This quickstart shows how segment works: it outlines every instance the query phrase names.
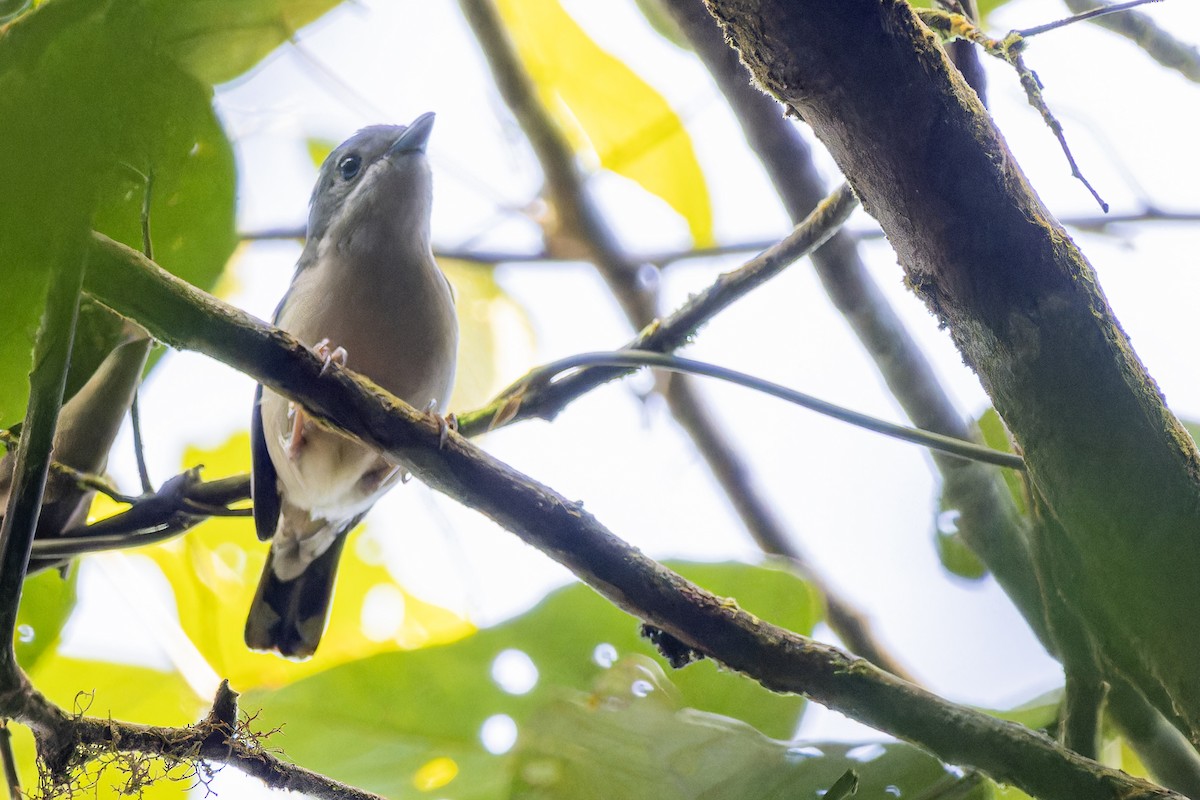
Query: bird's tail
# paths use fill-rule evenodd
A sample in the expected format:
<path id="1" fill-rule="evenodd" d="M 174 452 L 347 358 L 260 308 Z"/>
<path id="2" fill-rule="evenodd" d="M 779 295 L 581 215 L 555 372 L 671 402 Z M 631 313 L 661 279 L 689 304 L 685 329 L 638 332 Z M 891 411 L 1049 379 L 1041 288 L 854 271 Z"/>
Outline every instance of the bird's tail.
<path id="1" fill-rule="evenodd" d="M 288 658 L 303 659 L 313 655 L 327 624 L 338 560 L 347 537 L 343 534 L 338 536 L 323 554 L 309 564 L 299 576 L 292 580 L 282 582 L 273 570 L 274 547 L 270 553 L 250 609 L 245 629 L 245 642 L 252 650 L 275 651 Z"/>

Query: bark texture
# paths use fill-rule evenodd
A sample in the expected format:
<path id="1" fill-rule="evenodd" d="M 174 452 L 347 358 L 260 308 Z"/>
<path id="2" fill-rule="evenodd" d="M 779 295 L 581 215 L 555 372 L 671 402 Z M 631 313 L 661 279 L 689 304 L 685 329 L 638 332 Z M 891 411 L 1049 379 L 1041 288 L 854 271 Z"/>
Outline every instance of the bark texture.
<path id="1" fill-rule="evenodd" d="M 1200 460 L 1191 439 L 1171 413 L 1115 318 L 1085 257 L 1041 203 L 980 102 L 903 0 L 704 0 L 762 87 L 803 118 L 830 150 L 868 211 L 878 219 L 898 255 L 909 284 L 946 327 L 1022 447 L 1036 488 L 1044 497 L 1062 538 L 1039 549 L 1056 559 L 1044 572 L 1064 582 L 1055 587 L 1078 612 L 1111 670 L 1120 671 L 1196 741 L 1200 723 L 1200 661 L 1195 654 L 1200 625 L 1200 482 Z"/>

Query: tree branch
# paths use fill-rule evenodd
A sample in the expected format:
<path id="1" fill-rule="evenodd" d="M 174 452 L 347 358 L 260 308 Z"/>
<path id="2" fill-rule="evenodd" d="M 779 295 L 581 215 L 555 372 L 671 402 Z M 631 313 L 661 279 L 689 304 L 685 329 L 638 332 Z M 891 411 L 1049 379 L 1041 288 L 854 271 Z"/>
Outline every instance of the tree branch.
<path id="1" fill-rule="evenodd" d="M 187 530 L 217 510 L 230 514 L 229 505 L 249 498 L 248 475 L 202 483 L 191 470 L 165 483 L 156 494 L 138 498 L 129 510 L 84 527 L 64 531 L 60 538 L 34 542 L 34 556 L 44 568 L 56 560 L 99 550 L 136 547 L 170 538 Z M 624 349 L 670 351 L 684 345 L 704 322 L 820 244 L 842 224 L 858 202 L 845 185 L 828 198 L 794 232 L 736 270 L 726 274 L 667 318 L 655 322 L 629 343 Z M 587 369 L 549 385 L 529 386 L 536 369 L 508 388 L 482 409 L 463 413 L 458 416 L 458 430 L 467 437 L 529 417 L 551 418 L 569 403 L 603 383 L 631 373 L 635 368 Z M 840 615 L 848 625 L 866 625 L 855 621 L 853 612 L 835 600 L 830 607 L 830 615 Z M 866 641 L 852 635 L 848 640 Z"/>
<path id="2" fill-rule="evenodd" d="M 1161 28 L 1148 16 L 1139 12 L 1127 12 L 1092 18 L 1092 23 L 1118 34 L 1132 41 L 1163 66 L 1177 71 L 1192 82 L 1200 82 L 1200 49 L 1177 38 L 1169 32 Z M 1098 0 L 1064 0 L 1067 7 L 1074 13 L 1081 13 L 1110 5 Z"/>
<path id="3" fill-rule="evenodd" d="M 1200 506 L 1200 457 L 1186 432 L 1172 415 L 1109 308 L 1090 265 L 1033 193 L 989 117 L 908 5 L 896 0 L 706 0 L 760 82 L 813 126 L 895 248 L 909 284 L 943 322 L 1021 446 L 1032 477 L 1080 559 L 1081 591 L 1070 598 L 1110 666 L 1125 675 L 1166 714 L 1185 719 L 1193 737 L 1200 731 L 1200 680 L 1192 644 L 1200 635 L 1200 553 L 1194 544 Z"/>
<path id="4" fill-rule="evenodd" d="M 178 763 L 192 763 L 201 782 L 214 771 L 210 765 L 232 765 L 271 788 L 300 792 L 320 800 L 385 800 L 378 795 L 350 786 L 281 759 L 262 746 L 263 735 L 250 730 L 250 720 L 238 720 L 237 695 L 224 680 L 218 690 L 211 712 L 201 722 L 182 728 L 154 726 L 67 714 L 29 688 L 23 706 L 13 713 L 13 718 L 33 729 L 37 735 L 39 751 L 51 790 L 70 786 L 73 774 L 88 762 L 129 753 L 162 757 L 170 767 Z"/>
<path id="5" fill-rule="evenodd" d="M 34 348 L 33 368 L 30 377 L 30 399 L 17 452 L 9 503 L 0 528 L 0 695 L 21 688 L 23 681 L 13 645 L 19 603 L 35 534 L 50 465 L 55 431 L 64 391 L 78 312 L 81 284 L 86 260 L 84 251 L 76 246 L 61 258 L 51 274 L 47 299 Z"/>
<path id="6" fill-rule="evenodd" d="M 646 281 L 644 271 L 647 266 L 630 259 L 588 191 L 569 142 L 540 101 L 532 81 L 526 73 L 491 0 L 460 0 L 460 7 L 481 46 L 501 94 L 527 136 L 545 174 L 548 192 L 564 230 L 582 245 L 625 312 L 632 326 L 643 330 L 655 323 L 657 312 L 657 281 Z M 753 539 L 767 552 L 784 554 L 807 578 L 816 574 L 751 476 L 750 469 L 700 397 L 694 383 L 685 376 L 671 376 L 664 381 L 661 390 L 677 422 L 687 432 Z M 834 610 L 829 619 L 834 626 L 843 618 L 853 618 L 857 624 L 840 631 L 861 652 L 899 669 L 874 639 L 864 634 L 866 623 L 844 600 L 829 592 L 825 600 Z M 832 588 L 822 580 L 821 587 L 828 592 Z"/>
<path id="7" fill-rule="evenodd" d="M 1161 784 L 1190 798 L 1200 797 L 1200 755 L 1179 731 L 1174 727 L 1125 681 L 1116 681 L 1110 690 L 1106 710 L 1151 773 Z"/>
<path id="8" fill-rule="evenodd" d="M 1200 222 L 1200 212 L 1171 212 L 1150 205 L 1139 211 L 1101 215 L 1084 215 L 1059 218 L 1059 222 L 1067 227 L 1098 233 L 1123 225 L 1151 222 L 1186 223 Z M 711 246 L 632 254 L 629 259 L 637 263 L 647 264 L 663 269 L 678 262 L 724 256 L 757 253 L 775 244 L 778 239 L 724 243 Z M 556 264 L 564 262 L 564 258 L 544 252 L 489 250 L 435 246 L 433 251 L 436 258 L 454 260 L 486 268 L 506 263 L 529 264 Z M 305 234 L 304 226 L 244 231 L 239 237 L 245 241 L 266 241 L 287 239 L 303 241 Z M 877 228 L 846 229 L 845 234 L 856 240 L 872 240 L 882 238 L 884 233 Z M 751 87 L 746 87 L 747 91 L 760 94 Z M 783 187 L 776 187 L 782 193 Z"/>
<path id="9" fill-rule="evenodd" d="M 869 354 L 899 404 L 916 426 L 960 439 L 979 440 L 979 432 L 965 421 L 941 386 L 929 362 L 862 262 L 854 238 L 840 230 L 811 257 L 824 289 Z M 812 160 L 810 149 L 792 121 L 783 115 L 777 102 L 754 87 L 748 72 L 710 14 L 696 0 L 669 0 L 667 7 L 710 72 L 737 117 L 752 149 L 762 162 L 790 215 L 795 219 L 809 213 L 823 193 L 823 182 Z M 1055 650 L 1044 631 L 1041 597 L 1025 545 L 1025 524 L 1015 506 L 999 472 L 980 465 L 934 454 L 933 462 L 942 477 L 944 503 L 959 510 L 961 534 L 1017 604 L 1049 650 Z"/>
<path id="10" fill-rule="evenodd" d="M 710 286 L 694 296 L 672 313 L 645 326 L 623 349 L 668 352 L 684 346 L 701 327 L 719 313 L 817 247 L 836 231 L 857 205 L 857 200 L 847 186 L 843 185 L 816 207 L 811 214 L 783 240 L 768 248 L 736 270 L 722 275 Z M 459 428 L 467 435 L 518 419 L 534 418 L 553 419 L 568 403 L 599 385 L 633 370 L 626 368 L 591 368 L 528 392 L 529 375 L 524 376 L 481 409 L 459 416 Z"/>
<path id="11" fill-rule="evenodd" d="M 439 423 L 340 367 L 329 368 L 301 343 L 165 273 L 131 249 L 96 235 L 94 256 L 86 287 L 99 301 L 138 320 L 158 338 L 177 347 L 199 350 L 247 374 L 407 466 L 428 485 L 483 513 L 561 563 L 618 606 L 708 656 L 778 692 L 800 693 L 874 727 L 924 746 L 948 763 L 970 766 L 1046 800 L 1183 800 L 1179 796 L 1071 753 L 1039 733 L 948 702 L 860 660 L 767 623 L 683 579 L 611 534 L 580 506 L 482 452 L 456 433 L 445 439 Z"/>

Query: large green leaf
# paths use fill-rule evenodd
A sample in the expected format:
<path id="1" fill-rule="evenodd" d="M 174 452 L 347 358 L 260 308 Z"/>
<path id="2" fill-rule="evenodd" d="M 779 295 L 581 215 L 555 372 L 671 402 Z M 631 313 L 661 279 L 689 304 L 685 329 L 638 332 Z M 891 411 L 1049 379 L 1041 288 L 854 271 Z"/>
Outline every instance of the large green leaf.
<path id="1" fill-rule="evenodd" d="M 452 798 L 497 798 L 507 775 L 505 763 L 485 750 L 480 738 L 486 720 L 507 717 L 519 729 L 537 710 L 569 693 L 585 690 L 601 678 L 629 689 L 647 677 L 632 677 L 615 666 L 621 657 L 653 658 L 653 648 L 637 636 L 638 623 L 584 586 L 574 586 L 555 592 L 527 614 L 449 645 L 380 655 L 332 668 L 274 692 L 248 693 L 242 706 L 251 711 L 261 704 L 263 726 L 287 725 L 269 744 L 283 749 L 291 759 L 356 785 L 398 795 L 415 786 L 437 785 L 431 776 L 454 777 L 439 793 Z M 809 632 L 820 616 L 820 599 L 808 585 L 783 571 L 737 564 L 677 564 L 678 571 L 718 593 L 733 596 L 745 609 L 797 631 Z M 673 675 L 681 705 L 741 719 L 776 736 L 790 736 L 804 703 L 800 697 L 773 695 L 745 676 L 720 671 L 712 662 L 699 662 Z M 505 676 L 505 666 L 518 665 L 515 678 Z"/>
<path id="2" fill-rule="evenodd" d="M 141 213 L 147 176 L 152 177 L 150 224 L 157 260 L 170 271 L 203 288 L 213 287 L 237 241 L 234 224 L 235 174 L 232 149 L 211 107 L 212 84 L 241 75 L 298 30 L 337 4 L 337 0 L 140 0 L 58 0 L 30 9 L 23 3 L 0 11 L 18 17 L 0 31 L 0 171 L 0 249 L 5 307 L 0 319 L 0 428 L 10 427 L 24 413 L 33 340 L 51 268 L 82 255 L 83 238 L 92 225 L 125 244 L 142 248 Z M 80 350 L 83 363 L 72 378 L 72 388 L 82 383 L 105 351 Z M 112 330 L 91 331 L 94 316 L 83 322 L 85 340 L 106 338 Z"/>
<path id="3" fill-rule="evenodd" d="M 836 743 L 792 743 L 773 740 L 738 721 L 646 699 L 623 703 L 591 702 L 585 699 L 564 700 L 544 707 L 524 728 L 516 753 L 511 797 L 541 800 L 641 800 L 715 800 L 735 797 L 741 800 L 808 800 L 821 797 L 851 769 L 858 778 L 857 797 L 867 800 L 920 797 L 960 788 L 953 796 L 982 800 L 990 795 L 989 785 L 975 778 L 964 779 L 918 749 L 902 743 L 853 745 Z"/>
<path id="4" fill-rule="evenodd" d="M 233 160 L 229 144 L 211 109 L 211 87 L 181 69 L 142 3 L 57 0 L 22 16 L 0 33 L 0 140 L 6 143 L 0 155 L 0 261 L 4 266 L 5 313 L 0 320 L 0 428 L 19 420 L 24 408 L 32 340 L 43 301 L 48 270 L 83 255 L 84 238 L 93 223 L 125 243 L 141 246 L 142 174 L 153 174 L 155 193 L 150 215 L 159 257 L 166 267 L 203 286 L 211 286 L 235 245 Z"/>
<path id="5" fill-rule="evenodd" d="M 151 179 L 150 229 L 155 261 L 169 271 L 203 289 L 214 286 L 237 243 L 235 220 L 235 168 L 232 148 L 212 108 L 212 89 L 177 69 L 163 69 L 143 98 L 153 110 L 125 140 L 120 162 L 115 165 L 101 188 L 92 226 L 103 233 L 134 248 L 142 249 L 142 207 L 146 187 L 143 176 Z"/>
<path id="6" fill-rule="evenodd" d="M 0 34 L 0 164 L 0 264 L 5 302 L 0 319 L 0 427 L 8 427 L 21 417 L 26 401 L 33 337 L 44 300 L 48 269 L 67 260 L 82 258 L 82 237 L 86 233 L 104 153 L 112 149 L 111 115 L 93 126 L 88 109 L 112 107 L 116 116 L 127 109 L 120 91 L 113 91 L 108 76 L 119 82 L 122 68 L 107 47 L 96 21 L 100 16 L 94 3 L 60 0 L 7 25 Z"/>

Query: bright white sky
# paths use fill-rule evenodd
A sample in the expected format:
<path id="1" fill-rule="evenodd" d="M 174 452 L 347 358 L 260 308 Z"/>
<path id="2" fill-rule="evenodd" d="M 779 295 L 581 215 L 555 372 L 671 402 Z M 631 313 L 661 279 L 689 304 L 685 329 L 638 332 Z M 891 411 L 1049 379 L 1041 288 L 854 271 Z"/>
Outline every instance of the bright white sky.
<path id="1" fill-rule="evenodd" d="M 428 109 L 439 113 L 430 148 L 435 175 L 435 243 L 533 250 L 539 232 L 519 211 L 535 196 L 539 181 L 535 163 L 494 89 L 454 3 L 364 2 L 333 13 L 241 84 L 218 92 L 218 107 L 236 144 L 241 172 L 240 221 L 244 230 L 302 223 L 315 172 L 303 143 L 311 136 L 340 141 L 366 123 L 407 122 Z M 709 383 L 708 394 L 752 464 L 756 477 L 821 571 L 869 614 L 900 658 L 928 685 L 951 698 L 980 705 L 1011 706 L 1056 686 L 1062 678 L 992 581 L 970 584 L 946 577 L 932 549 L 936 492 L 928 459 L 918 448 L 878 437 L 737 388 Z M 657 557 L 755 559 L 757 552 L 660 402 L 639 403 L 631 383 L 602 389 L 574 405 L 553 424 L 525 423 L 488 436 L 482 447 L 586 506 L 613 531 Z M 1127 42 L 1086 24 L 1036 39 L 1026 58 L 1041 77 L 1082 169 L 1117 212 L 1140 210 L 1146 200 L 1171 211 L 1200 209 L 1200 165 L 1194 144 L 1200 118 L 1200 88 L 1161 68 Z M 473 513 L 413 483 L 378 504 L 370 523 L 386 542 L 397 579 L 410 591 L 488 624 L 518 612 L 570 577 L 548 559 Z M 746 371 L 882 417 L 902 421 L 867 357 L 825 298 L 808 265 L 803 262 L 705 328 L 689 355 Z M 689 127 L 710 183 L 718 237 L 722 243 L 780 237 L 790 226 L 730 115 L 697 62 L 650 32 L 631 1 L 596 3 L 568 0 L 564 3 L 593 36 L 666 95 Z M 1193 318 L 1200 287 L 1200 227 L 1162 225 L 1120 229 L 1111 235 L 1077 234 L 1132 341 L 1178 413 L 1200 419 Z M 535 364 L 579 351 L 614 348 L 629 337 L 623 318 L 587 265 L 503 267 L 500 282 L 530 315 L 535 342 L 508 331 L 501 379 L 505 383 Z M 176 471 L 185 444 L 214 445 L 248 423 L 251 381 L 200 356 L 171 354 L 142 393 L 151 472 L 160 479 Z M 1006 67 L 988 63 L 992 113 L 1039 193 L 1059 216 L 1097 213 L 1088 192 L 1072 179 L 1059 149 Z M 904 288 L 890 248 L 877 239 L 863 246 L 872 271 L 926 348 L 963 412 L 978 414 L 987 400 L 936 323 Z M 631 250 L 686 247 L 686 228 L 666 208 L 620 178 L 600 176 L 594 185 Z M 287 286 L 299 246 L 270 242 L 252 247 L 236 264 L 239 291 L 231 301 L 266 319 Z M 739 260 L 673 266 L 665 276 L 667 306 L 674 306 Z M 994 32 L 1039 24 L 1067 14 L 1060 3 L 1015 0 L 992 20 Z M 1192 42 L 1200 29 L 1200 7 L 1185 0 L 1168 0 L 1147 12 Z M 137 606 L 139 594 L 98 566 L 85 572 L 85 598 L 116 594 Z M 104 645 L 93 624 L 104 606 L 88 605 L 72 625 L 71 649 L 93 652 Z M 853 726 L 818 712 L 803 733 L 823 737 L 855 734 Z M 164 664 L 162 645 L 150 639 L 121 643 L 123 655 Z M 135 486 L 127 445 L 120 445 L 112 467 L 127 486 Z M 860 211 L 850 224 L 858 230 L 872 225 Z"/>

